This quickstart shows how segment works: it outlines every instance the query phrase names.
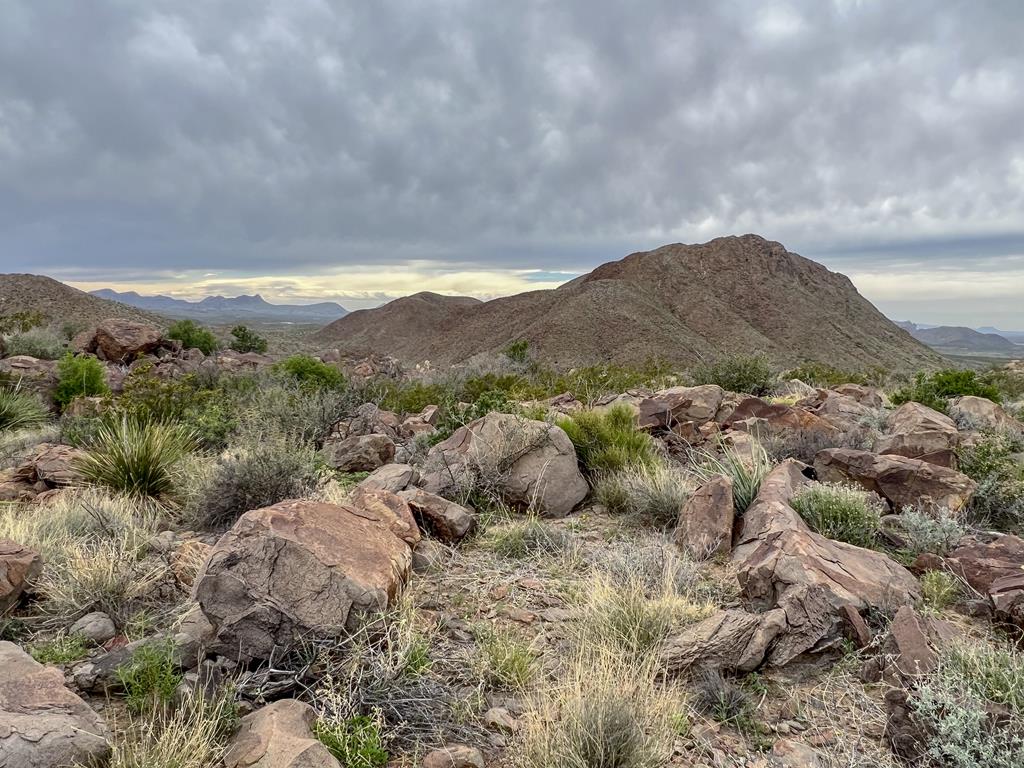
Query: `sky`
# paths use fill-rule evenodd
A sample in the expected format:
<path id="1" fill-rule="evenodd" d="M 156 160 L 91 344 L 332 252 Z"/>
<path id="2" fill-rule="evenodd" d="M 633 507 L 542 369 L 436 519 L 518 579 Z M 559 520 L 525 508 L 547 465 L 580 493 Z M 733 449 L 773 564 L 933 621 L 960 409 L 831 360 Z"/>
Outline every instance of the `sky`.
<path id="1" fill-rule="evenodd" d="M 848 0 L 764 1 L 462 0 L 91 0 L 0 0 L 0 271 L 43 273 L 86 289 L 105 287 L 187 297 L 260 292 L 270 301 L 337 300 L 352 309 L 424 290 L 489 297 L 554 286 L 604 262 L 660 245 L 754 232 L 850 276 L 859 290 L 890 317 L 928 323 L 1024 329 L 1024 4 L 1017 0 Z"/>

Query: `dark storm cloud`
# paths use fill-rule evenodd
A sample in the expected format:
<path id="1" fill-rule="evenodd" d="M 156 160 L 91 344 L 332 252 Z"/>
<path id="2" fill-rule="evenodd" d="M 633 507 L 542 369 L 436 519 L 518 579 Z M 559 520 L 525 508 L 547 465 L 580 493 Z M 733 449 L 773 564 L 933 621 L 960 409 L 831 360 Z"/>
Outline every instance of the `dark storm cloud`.
<path id="1" fill-rule="evenodd" d="M 998 270 L 991 257 L 1024 252 L 1024 53 L 1024 4 L 1017 2 L 699 2 L 551 2 L 228 0 L 222 2 L 2 0 L 0 10 L 0 269 L 113 276 L 143 271 L 238 270 L 251 274 L 297 274 L 340 265 L 423 262 L 578 271 L 628 252 L 674 240 L 699 241 L 721 234 L 756 231 L 831 265 L 973 261 Z"/>

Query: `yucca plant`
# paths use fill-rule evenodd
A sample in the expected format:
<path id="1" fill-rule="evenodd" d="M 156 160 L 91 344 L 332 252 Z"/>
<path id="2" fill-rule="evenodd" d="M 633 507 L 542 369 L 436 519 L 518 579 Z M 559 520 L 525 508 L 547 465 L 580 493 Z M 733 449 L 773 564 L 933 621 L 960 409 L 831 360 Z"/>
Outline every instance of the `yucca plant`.
<path id="1" fill-rule="evenodd" d="M 46 411 L 39 399 L 31 393 L 24 391 L 19 387 L 0 387 L 0 431 L 10 431 L 38 426 L 46 421 L 47 417 Z"/>
<path id="2" fill-rule="evenodd" d="M 180 462 L 197 444 L 194 434 L 180 425 L 122 417 L 118 420 L 112 420 L 101 426 L 88 451 L 76 464 L 76 468 L 85 480 L 95 485 L 103 486 L 134 496 L 161 498 L 170 494 L 176 483 L 175 470 Z"/>
<path id="3" fill-rule="evenodd" d="M 750 457 L 742 456 L 733 448 L 722 445 L 721 456 L 705 451 L 697 451 L 696 460 L 691 468 L 692 473 L 703 483 L 716 476 L 724 475 L 732 479 L 734 507 L 737 515 L 742 515 L 752 503 L 756 497 L 762 481 L 773 468 L 773 462 L 765 449 L 758 443 L 753 443 Z"/>

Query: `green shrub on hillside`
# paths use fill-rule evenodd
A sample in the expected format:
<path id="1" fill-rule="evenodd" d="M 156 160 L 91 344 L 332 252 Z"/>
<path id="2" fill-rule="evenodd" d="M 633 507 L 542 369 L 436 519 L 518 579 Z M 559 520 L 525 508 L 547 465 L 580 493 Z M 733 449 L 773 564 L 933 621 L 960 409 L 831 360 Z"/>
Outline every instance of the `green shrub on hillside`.
<path id="1" fill-rule="evenodd" d="M 744 394 L 761 395 L 767 393 L 772 386 L 773 378 L 766 356 L 760 355 L 747 356 L 737 355 L 708 364 L 699 365 L 690 372 L 697 384 L 716 384 L 725 390 Z"/>
<path id="2" fill-rule="evenodd" d="M 970 511 L 978 521 L 1010 532 L 1024 533 L 1024 462 L 1020 461 L 1018 454 L 1024 451 L 1024 436 L 1010 432 L 990 432 L 984 434 L 969 447 L 959 451 L 959 469 L 979 484 L 970 501 Z"/>
<path id="3" fill-rule="evenodd" d="M 48 321 L 48 317 L 40 311 L 21 311 L 5 315 L 0 316 L 0 334 L 23 333 L 27 332 L 34 328 L 45 325 Z"/>
<path id="4" fill-rule="evenodd" d="M 77 357 L 69 352 L 57 363 L 57 386 L 53 397 L 62 411 L 76 398 L 107 395 L 110 391 L 105 379 L 105 370 L 102 363 L 96 358 L 88 356 Z"/>
<path id="5" fill-rule="evenodd" d="M 172 705 L 177 689 L 182 680 L 182 675 L 174 659 L 174 644 L 169 638 L 163 642 L 151 642 L 141 646 L 133 653 L 130 660 L 117 669 L 117 677 L 124 689 L 127 697 L 127 705 L 132 712 L 139 713 L 151 708 L 155 709 Z"/>
<path id="6" fill-rule="evenodd" d="M 55 360 L 61 357 L 65 351 L 64 341 L 54 332 L 45 328 L 36 327 L 23 332 L 12 334 L 4 340 L 6 357 L 24 355 L 46 360 Z"/>
<path id="7" fill-rule="evenodd" d="M 617 471 L 632 467 L 651 467 L 656 463 L 657 452 L 654 440 L 646 433 L 637 428 L 635 415 L 628 406 L 616 405 L 604 411 L 586 410 L 576 412 L 571 416 L 559 420 L 558 424 L 566 433 L 575 446 L 579 461 L 588 473 Z"/>
<path id="8" fill-rule="evenodd" d="M 318 359 L 308 355 L 298 354 L 287 358 L 275 365 L 275 370 L 293 379 L 304 387 L 339 390 L 344 388 L 346 382 L 339 368 L 325 363 Z"/>
<path id="9" fill-rule="evenodd" d="M 11 431 L 39 426 L 47 421 L 47 413 L 38 397 L 34 394 L 16 387 L 0 386 L 0 432 Z"/>
<path id="10" fill-rule="evenodd" d="M 1002 400 L 1001 394 L 995 385 L 983 382 L 975 371 L 948 369 L 929 373 L 918 373 L 914 382 L 893 392 L 890 398 L 892 403 L 896 405 L 911 401 L 920 403 L 943 413 L 947 412 L 949 399 L 960 396 L 970 395 L 983 397 L 998 403 Z"/>
<path id="11" fill-rule="evenodd" d="M 381 731 L 381 724 L 369 716 L 357 715 L 344 720 L 318 719 L 313 726 L 313 734 L 343 766 L 354 768 L 383 768 L 387 765 L 389 757 Z"/>
<path id="12" fill-rule="evenodd" d="M 521 339 L 513 342 L 506 346 L 502 352 L 505 356 L 514 362 L 523 363 L 529 359 L 529 341 L 525 339 Z"/>
<path id="13" fill-rule="evenodd" d="M 238 325 L 231 329 L 231 334 L 234 338 L 230 344 L 230 348 L 237 352 L 244 353 L 253 352 L 262 354 L 266 352 L 268 347 L 268 343 L 266 339 L 260 336 L 244 325 Z"/>
<path id="14" fill-rule="evenodd" d="M 883 369 L 873 369 L 867 373 L 857 372 L 840 369 L 827 364 L 815 362 L 807 362 L 782 374 L 781 378 L 786 380 L 797 379 L 813 387 L 830 388 L 849 383 L 867 386 L 877 386 L 885 379 L 886 373 Z"/>
<path id="15" fill-rule="evenodd" d="M 876 544 L 880 526 L 881 510 L 869 493 L 859 488 L 834 484 L 815 483 L 797 492 L 790 503 L 814 531 L 828 538 L 871 549 Z"/>
<path id="16" fill-rule="evenodd" d="M 219 346 L 217 339 L 213 333 L 192 320 L 179 320 L 171 325 L 166 334 L 168 338 L 179 341 L 185 349 L 198 349 L 206 355 L 212 354 Z"/>

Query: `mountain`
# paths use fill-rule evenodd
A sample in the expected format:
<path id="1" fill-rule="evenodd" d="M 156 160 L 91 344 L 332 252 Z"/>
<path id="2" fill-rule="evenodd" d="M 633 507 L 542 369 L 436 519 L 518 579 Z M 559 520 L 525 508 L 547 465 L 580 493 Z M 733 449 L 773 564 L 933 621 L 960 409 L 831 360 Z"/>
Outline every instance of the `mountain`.
<path id="1" fill-rule="evenodd" d="M 920 341 L 946 354 L 971 354 L 986 353 L 1011 356 L 1024 356 L 1024 348 L 1003 336 L 993 333 L 989 333 L 965 327 L 945 326 L 924 327 L 905 322 L 899 324 Z"/>
<path id="2" fill-rule="evenodd" d="M 1010 331 L 997 329 L 989 326 L 974 329 L 980 332 L 999 335 L 1018 344 L 1024 344 L 1024 331 Z"/>
<path id="3" fill-rule="evenodd" d="M 125 303 L 130 305 L 176 318 L 186 318 L 211 322 L 231 323 L 236 321 L 263 322 L 326 323 L 331 322 L 347 314 L 347 309 L 334 302 L 326 302 L 298 305 L 282 305 L 269 303 L 259 295 L 244 295 L 236 297 L 210 296 L 196 302 L 173 298 L 165 295 L 145 296 L 133 291 L 119 292 L 109 289 L 100 289 L 90 293 L 96 296 Z"/>
<path id="4" fill-rule="evenodd" d="M 849 279 L 755 234 L 721 238 L 697 245 L 668 245 L 606 264 L 554 290 L 535 291 L 487 301 L 424 293 L 402 298 L 378 308 L 353 312 L 313 334 L 312 341 L 353 354 L 387 353 L 407 362 L 458 363 L 480 354 L 497 353 L 512 341 L 526 339 L 535 358 L 559 368 L 608 362 L 639 364 L 655 357 L 682 364 L 734 354 L 763 352 L 779 366 L 818 360 L 841 368 L 862 369 L 874 366 L 901 369 L 940 366 L 942 358 L 887 319 L 856 291 Z"/>
<path id="5" fill-rule="evenodd" d="M 0 274 L 0 317 L 20 312 L 38 311 L 46 317 L 48 322 L 59 324 L 66 321 L 81 326 L 89 326 L 110 318 L 121 318 L 145 322 L 161 327 L 167 326 L 166 320 L 148 311 L 123 303 L 92 295 L 45 276 L 26 274 Z"/>

